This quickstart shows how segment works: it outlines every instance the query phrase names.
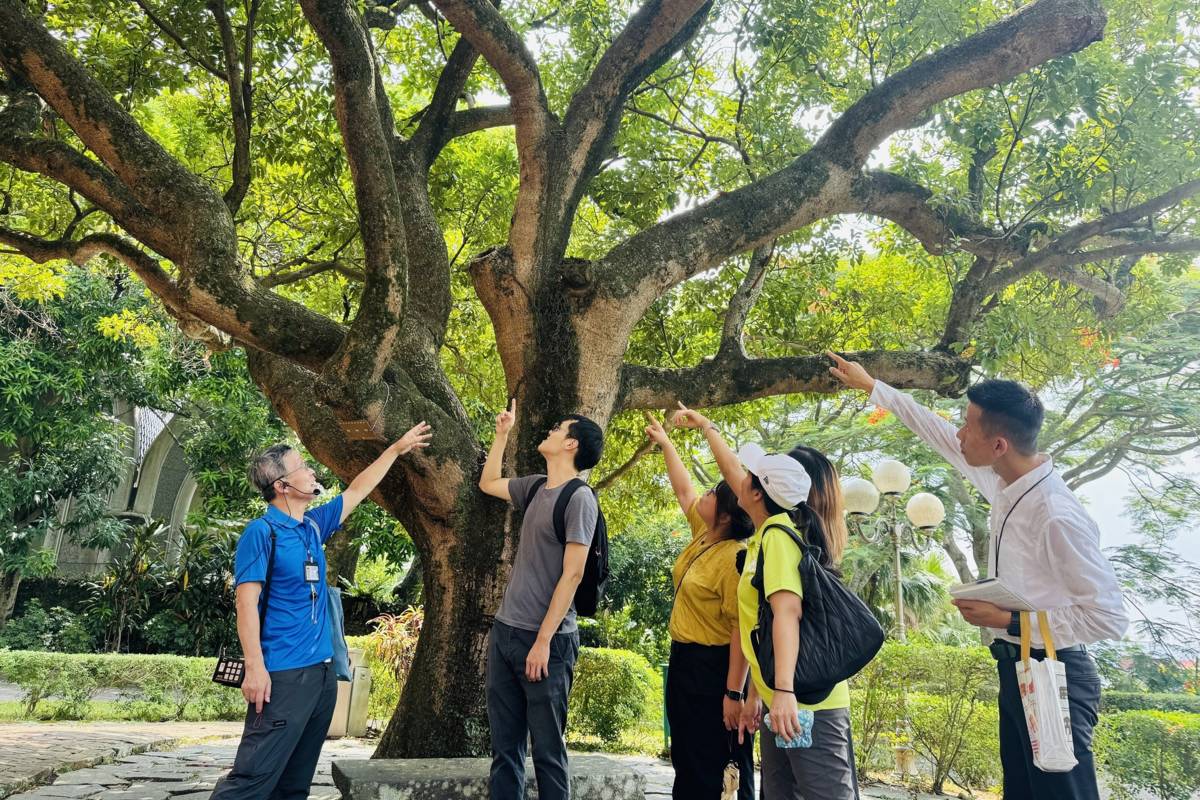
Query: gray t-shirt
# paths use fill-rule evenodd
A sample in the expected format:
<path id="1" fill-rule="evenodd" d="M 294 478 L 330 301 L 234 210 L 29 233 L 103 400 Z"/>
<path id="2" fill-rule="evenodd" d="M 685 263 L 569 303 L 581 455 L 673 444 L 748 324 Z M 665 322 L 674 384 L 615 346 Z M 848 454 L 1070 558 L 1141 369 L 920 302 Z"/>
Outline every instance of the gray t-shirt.
<path id="1" fill-rule="evenodd" d="M 517 511 L 525 511 L 514 566 L 496 620 L 512 627 L 532 631 L 540 629 L 558 582 L 561 578 L 564 547 L 559 541 L 554 530 L 553 511 L 564 485 L 550 489 L 543 486 L 538 489 L 527 511 L 525 504 L 530 488 L 543 475 L 530 475 L 510 480 L 508 486 L 512 504 Z M 598 506 L 593 492 L 586 487 L 579 487 L 572 496 L 566 508 L 565 531 L 567 542 L 591 545 L 598 514 Z M 559 626 L 558 633 L 574 632 L 578 627 L 573 603 Z"/>

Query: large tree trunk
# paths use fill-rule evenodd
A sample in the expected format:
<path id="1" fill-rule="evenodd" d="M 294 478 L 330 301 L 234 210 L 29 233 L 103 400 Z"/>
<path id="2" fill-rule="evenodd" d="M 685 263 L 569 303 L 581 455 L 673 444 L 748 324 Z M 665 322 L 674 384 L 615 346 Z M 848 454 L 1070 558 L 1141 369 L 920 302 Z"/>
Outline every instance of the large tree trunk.
<path id="1" fill-rule="evenodd" d="M 328 540 L 325 546 L 325 550 L 327 566 L 327 584 L 332 587 L 339 587 L 343 578 L 348 582 L 353 582 L 360 553 L 353 526 L 346 526 L 341 529 Z"/>

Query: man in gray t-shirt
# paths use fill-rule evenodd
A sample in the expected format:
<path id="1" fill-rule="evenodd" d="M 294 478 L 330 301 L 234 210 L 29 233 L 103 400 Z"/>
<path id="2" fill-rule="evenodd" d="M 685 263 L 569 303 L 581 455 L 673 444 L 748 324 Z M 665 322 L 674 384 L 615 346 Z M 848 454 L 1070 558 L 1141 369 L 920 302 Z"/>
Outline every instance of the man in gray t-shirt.
<path id="1" fill-rule="evenodd" d="M 569 415 L 553 427 L 537 448 L 546 461 L 546 474 L 507 479 L 501 473 L 503 455 L 516 415 L 515 403 L 496 417 L 496 436 L 478 483 L 483 492 L 510 502 L 518 513 L 525 512 L 510 582 L 490 633 L 486 685 L 493 758 L 490 780 L 491 800 L 525 797 L 524 763 L 527 736 L 532 742 L 538 793 L 541 800 L 568 800 L 570 793 L 565 737 L 567 704 L 579 643 L 573 599 L 583 573 L 598 517 L 598 505 L 591 489 L 570 482 L 599 461 L 604 437 L 598 424 L 580 415 Z M 554 509 L 563 491 L 573 491 L 565 509 L 565 544 L 559 542 L 553 523 Z"/>

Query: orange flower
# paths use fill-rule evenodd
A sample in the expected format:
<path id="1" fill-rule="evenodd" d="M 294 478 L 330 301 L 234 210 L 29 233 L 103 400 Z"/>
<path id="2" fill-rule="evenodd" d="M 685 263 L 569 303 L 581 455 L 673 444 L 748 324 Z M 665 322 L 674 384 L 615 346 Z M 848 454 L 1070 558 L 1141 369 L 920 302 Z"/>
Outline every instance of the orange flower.
<path id="1" fill-rule="evenodd" d="M 875 425 L 877 424 L 889 416 L 890 412 L 884 409 L 877 409 L 868 416 L 867 421 L 868 425 Z"/>

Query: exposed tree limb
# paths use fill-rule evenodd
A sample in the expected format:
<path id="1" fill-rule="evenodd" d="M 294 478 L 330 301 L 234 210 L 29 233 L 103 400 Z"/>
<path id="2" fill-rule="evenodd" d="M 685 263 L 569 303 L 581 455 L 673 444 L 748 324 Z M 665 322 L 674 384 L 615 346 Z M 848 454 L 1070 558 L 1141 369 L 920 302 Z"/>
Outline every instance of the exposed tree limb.
<path id="1" fill-rule="evenodd" d="M 265 288 L 272 288 L 277 286 L 286 285 L 306 280 L 312 277 L 332 271 L 359 282 L 365 281 L 365 274 L 360 270 L 350 266 L 339 260 L 328 260 L 309 263 L 301 269 L 268 274 L 259 280 L 259 285 Z"/>
<path id="2" fill-rule="evenodd" d="M 225 222 L 212 206 L 214 200 L 225 211 L 224 205 L 211 189 L 164 150 L 111 95 L 26 9 L 26 3 L 4 2 L 0 4 L 0 66 L 28 83 L 62 118 L 139 201 L 159 218 L 172 222 L 175 235 L 188 240 L 213 237 L 212 221 Z"/>
<path id="3" fill-rule="evenodd" d="M 564 197 L 565 207 L 570 212 L 587 182 L 598 170 L 606 150 L 619 125 L 625 100 L 631 92 L 696 34 L 711 10 L 712 0 L 649 0 L 635 13 L 603 55 L 585 84 L 573 97 L 564 117 L 563 125 L 570 148 L 566 161 L 568 197 Z"/>
<path id="4" fill-rule="evenodd" d="M 236 215 L 251 183 L 251 137 L 252 109 L 250 102 L 252 76 L 249 64 L 245 65 L 245 73 L 239 59 L 238 50 L 233 31 L 223 0 L 208 0 L 207 5 L 217 24 L 220 34 L 223 52 L 234 138 L 234 148 L 232 164 L 232 183 L 224 196 L 224 200 L 232 215 Z M 253 18 L 249 20 L 245 43 L 245 52 L 252 52 Z"/>
<path id="5" fill-rule="evenodd" d="M 359 225 L 363 243 L 366 279 L 358 314 L 331 367 L 342 374 L 343 379 L 377 384 L 395 352 L 407 301 L 408 264 L 403 213 L 391 153 L 393 138 L 390 116 L 386 97 L 379 97 L 382 88 L 369 34 L 353 0 L 302 0 L 304 14 L 329 53 L 332 65 L 336 112 L 354 185 Z"/>
<path id="6" fill-rule="evenodd" d="M 1072 268 L 1079 265 L 1136 255 L 1161 253 L 1200 252 L 1200 238 L 1186 238 L 1173 240 L 1167 239 L 1147 241 L 1077 252 L 1061 252 L 1057 243 L 1022 258 L 1006 269 L 995 272 L 981 283 L 985 293 L 992 294 L 1014 283 L 1032 272 L 1040 271 L 1090 289 L 1096 283 Z M 1111 292 L 1120 295 L 1120 290 L 1105 283 Z"/>
<path id="7" fill-rule="evenodd" d="M 443 147 L 453 137 L 470 131 L 456 132 L 452 120 L 459 122 L 455 109 L 479 55 L 479 50 L 465 37 L 460 37 L 440 74 L 430 103 L 423 112 L 418 126 L 410 141 L 421 163 L 427 167 L 433 163 Z"/>
<path id="8" fill-rule="evenodd" d="M 743 341 L 743 332 L 747 319 L 763 289 L 767 270 L 774 252 L 774 241 L 755 249 L 751 254 L 747 271 L 740 286 L 731 299 L 724 320 L 720 348 L 720 355 L 734 355 L 746 357 Z"/>
<path id="9" fill-rule="evenodd" d="M 491 128 L 511 126 L 513 122 L 513 116 L 511 107 L 507 105 L 495 105 L 493 106 L 481 106 L 455 112 L 449 121 L 446 131 L 448 140 L 454 138 Z"/>
<path id="10" fill-rule="evenodd" d="M 615 300 L 636 297 L 631 312 L 640 313 L 670 285 L 822 217 L 854 211 L 863 201 L 852 196 L 851 186 L 870 151 L 887 135 L 920 118 L 931 105 L 957 94 L 1004 81 L 1041 63 L 1084 47 L 1102 33 L 1106 16 L 1096 0 L 1040 0 L 978 34 L 919 61 L 881 83 L 843 114 L 813 148 L 778 172 L 652 226 L 615 247 L 603 258 L 596 271 L 614 277 L 600 289 Z"/>
<path id="11" fill-rule="evenodd" d="M 919 121 L 933 105 L 968 91 L 1001 83 L 1064 54 L 1079 51 L 1101 37 L 1106 21 L 1106 13 L 1097 0 L 1038 0 L 983 31 L 920 60 L 883 81 L 845 111 L 819 140 L 818 147 L 827 148 L 835 161 L 849 168 L 860 166 L 877 145 L 893 133 Z"/>
<path id="12" fill-rule="evenodd" d="M 560 131 L 560 125 L 550 112 L 537 64 L 523 43 L 493 5 L 486 0 L 434 0 L 436 6 L 499 74 L 510 97 L 518 151 L 520 180 L 509 238 L 518 272 L 526 280 L 543 246 L 547 244 L 544 232 L 547 225 L 562 229 L 561 219 L 556 226 L 546 206 L 557 201 L 550 187 L 549 159 L 555 150 L 554 141 Z"/>
<path id="13" fill-rule="evenodd" d="M 752 359 L 737 357 L 714 358 L 692 368 L 667 369 L 628 364 L 622 369 L 618 408 L 624 409 L 673 407 L 677 401 L 700 408 L 731 404 L 774 395 L 794 393 L 835 393 L 841 386 L 829 373 L 829 360 L 825 355 Z M 899 388 L 924 388 L 952 395 L 965 389 L 969 370 L 969 362 L 943 352 L 863 351 L 844 355 L 862 363 L 874 375 Z"/>

